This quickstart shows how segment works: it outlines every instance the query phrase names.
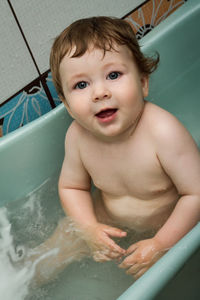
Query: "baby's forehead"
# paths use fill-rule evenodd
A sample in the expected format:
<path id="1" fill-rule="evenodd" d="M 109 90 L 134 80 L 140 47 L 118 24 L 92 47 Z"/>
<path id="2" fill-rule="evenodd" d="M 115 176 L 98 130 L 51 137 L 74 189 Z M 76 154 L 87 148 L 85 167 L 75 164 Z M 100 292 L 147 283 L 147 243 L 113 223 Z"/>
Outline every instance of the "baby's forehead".
<path id="1" fill-rule="evenodd" d="M 105 58 L 114 57 L 120 56 L 126 58 L 131 57 L 132 60 L 133 56 L 133 55 L 129 48 L 125 45 L 119 45 L 116 43 L 111 47 L 105 47 L 105 46 L 101 48 L 102 47 L 97 46 L 94 44 L 89 44 L 85 50 L 85 51 L 80 54 L 77 54 L 78 50 L 76 46 L 77 45 L 73 45 L 70 50 L 66 53 L 67 58 L 72 58 L 90 57 L 97 56 L 100 60 L 104 60 Z"/>
<path id="2" fill-rule="evenodd" d="M 114 48 L 112 49 L 111 47 L 107 47 L 104 45 L 103 44 L 101 48 L 93 43 L 89 43 L 88 45 L 85 45 L 85 47 L 81 49 L 80 49 L 79 45 L 75 45 L 75 44 L 71 46 L 71 48 L 67 50 L 66 55 L 71 58 L 78 57 L 80 57 L 86 54 L 92 54 L 97 51 L 102 52 L 102 55 L 105 56 L 106 52 L 114 50 Z M 116 49 L 115 51 L 117 51 Z"/>

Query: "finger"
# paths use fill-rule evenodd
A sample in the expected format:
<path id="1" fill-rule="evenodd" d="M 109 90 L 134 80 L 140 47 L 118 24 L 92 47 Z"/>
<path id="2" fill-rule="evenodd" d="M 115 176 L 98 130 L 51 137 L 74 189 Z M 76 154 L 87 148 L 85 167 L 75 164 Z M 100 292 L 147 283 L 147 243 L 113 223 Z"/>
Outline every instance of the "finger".
<path id="1" fill-rule="evenodd" d="M 113 259 L 115 259 L 122 256 L 119 252 L 114 251 L 106 247 L 104 247 L 100 249 L 93 252 L 93 256 L 96 261 L 98 260 L 105 261 Z"/>
<path id="2" fill-rule="evenodd" d="M 131 261 L 127 259 L 125 259 L 121 264 L 120 263 L 118 267 L 124 269 L 130 268 L 134 263 L 137 263 L 132 261 Z"/>
<path id="3" fill-rule="evenodd" d="M 121 230 L 121 229 L 113 227 L 107 227 L 109 228 L 105 228 L 104 231 L 105 232 L 110 235 L 114 237 L 124 237 L 128 234 L 126 232 Z"/>
<path id="4" fill-rule="evenodd" d="M 110 251 L 110 254 L 109 252 L 108 256 L 113 259 L 118 261 L 118 264 L 120 262 L 123 256 L 124 255 L 118 252 L 112 251 Z"/>
<path id="5" fill-rule="evenodd" d="M 126 272 L 126 274 L 130 275 L 134 275 L 140 271 L 141 269 L 141 265 L 137 264 L 135 264 L 129 268 Z"/>
<path id="6" fill-rule="evenodd" d="M 145 267 L 143 268 L 137 272 L 134 276 L 135 279 L 139 279 L 148 269 L 148 267 Z"/>
<path id="7" fill-rule="evenodd" d="M 109 248 L 110 249 L 113 251 L 118 252 L 116 253 L 123 254 L 123 256 L 126 252 L 126 250 L 122 248 L 118 245 L 110 238 L 106 236 L 104 239 L 104 240 L 106 243 L 106 244 Z"/>
<path id="8" fill-rule="evenodd" d="M 123 256 L 117 252 L 113 251 L 111 251 L 108 249 L 101 249 L 103 250 L 96 251 L 93 253 L 93 257 L 95 261 L 101 262 L 106 261 L 117 259 L 119 259 Z"/>
<path id="9" fill-rule="evenodd" d="M 130 268 L 128 267 L 132 266 L 137 263 L 137 256 L 136 258 L 134 253 L 132 254 L 131 254 L 125 258 L 119 266 L 121 268 Z M 128 254 L 127 252 L 126 250 L 126 254 Z"/>
<path id="10" fill-rule="evenodd" d="M 106 255 L 107 254 L 102 253 L 99 251 L 95 252 L 93 255 L 93 259 L 97 262 L 104 262 L 112 260 Z"/>
<path id="11" fill-rule="evenodd" d="M 118 255 L 120 256 L 116 258 L 116 262 L 118 265 L 119 266 L 122 262 L 124 255 Z"/>
<path id="12" fill-rule="evenodd" d="M 134 244 L 133 244 L 128 248 L 126 252 L 128 253 L 126 254 L 130 254 L 133 253 L 136 249 L 137 251 L 138 245 L 137 243 L 136 243 Z"/>

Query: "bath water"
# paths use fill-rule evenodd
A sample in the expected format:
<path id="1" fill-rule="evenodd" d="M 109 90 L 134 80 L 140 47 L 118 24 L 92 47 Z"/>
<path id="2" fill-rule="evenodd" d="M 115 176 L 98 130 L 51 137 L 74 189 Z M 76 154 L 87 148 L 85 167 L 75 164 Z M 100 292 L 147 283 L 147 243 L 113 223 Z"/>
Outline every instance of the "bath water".
<path id="1" fill-rule="evenodd" d="M 55 255 L 53 248 L 52 253 L 47 252 L 33 264 L 25 262 L 24 258 L 28 256 L 32 249 L 47 239 L 53 232 L 56 227 L 58 222 L 64 215 L 60 205 L 57 193 L 57 185 L 54 179 L 50 179 L 45 182 L 37 189 L 24 198 L 11 203 L 4 207 L 0 208 L 0 299 L 9 300 L 82 300 L 114 300 L 126 290 L 133 282 L 133 278 L 125 274 L 124 270 L 119 269 L 117 265 L 113 262 L 103 263 L 95 263 L 92 259 L 86 258 L 79 262 L 72 263 L 55 279 L 47 284 L 40 287 L 36 287 L 32 284 L 34 276 L 36 264 L 47 255 Z"/>

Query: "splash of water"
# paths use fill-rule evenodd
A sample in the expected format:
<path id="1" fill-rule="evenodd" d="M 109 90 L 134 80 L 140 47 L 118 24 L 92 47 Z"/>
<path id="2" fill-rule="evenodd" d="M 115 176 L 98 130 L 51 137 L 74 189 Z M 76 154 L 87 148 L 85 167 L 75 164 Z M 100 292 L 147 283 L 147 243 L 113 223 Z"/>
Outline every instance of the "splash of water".
<path id="1" fill-rule="evenodd" d="M 23 258 L 24 248 L 19 249 L 15 249 L 13 241 L 13 237 L 11 233 L 11 224 L 10 224 L 7 216 L 7 212 L 6 208 L 0 208 L 0 299 L 9 300 L 24 300 L 28 293 L 29 287 L 30 282 L 34 275 L 35 267 L 34 265 L 27 264 L 22 267 L 17 266 L 18 261 Z"/>
<path id="2" fill-rule="evenodd" d="M 33 261 L 29 260 L 29 258 L 34 252 L 34 248 L 39 242 L 35 240 L 36 236 L 39 240 L 44 240 L 48 235 L 52 225 L 44 226 L 47 218 L 44 214 L 41 202 L 44 198 L 42 188 L 46 187 L 47 181 L 45 181 L 40 187 L 29 194 L 17 205 L 0 208 L 0 299 L 9 300 L 25 300 L 29 295 L 30 287 L 32 284 L 36 271 L 36 266 L 44 259 L 49 256 L 57 255 L 59 249 L 52 249 L 44 253 L 38 253 L 37 258 Z M 27 247 L 27 237 L 29 236 L 33 237 L 29 242 Z M 25 246 L 15 246 L 20 243 L 25 243 Z M 29 221 L 33 219 L 33 223 Z"/>

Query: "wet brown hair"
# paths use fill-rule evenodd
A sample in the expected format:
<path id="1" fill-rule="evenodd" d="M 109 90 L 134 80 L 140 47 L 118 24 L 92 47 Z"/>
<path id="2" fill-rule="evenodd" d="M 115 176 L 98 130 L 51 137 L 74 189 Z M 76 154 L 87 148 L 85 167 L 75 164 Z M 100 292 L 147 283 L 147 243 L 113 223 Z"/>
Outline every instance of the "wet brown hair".
<path id="1" fill-rule="evenodd" d="M 50 57 L 50 67 L 54 84 L 59 95 L 63 98 L 64 97 L 59 70 L 60 64 L 65 55 L 70 53 L 75 47 L 75 51 L 71 57 L 80 57 L 86 52 L 91 45 L 95 48 L 102 49 L 105 56 L 105 51 L 115 50 L 115 45 L 126 45 L 131 52 L 140 72 L 145 75 L 149 76 L 157 67 L 159 60 L 159 55 L 155 58 L 149 57 L 145 57 L 143 53 L 142 53 L 134 32 L 130 24 L 126 20 L 110 17 L 94 17 L 77 20 L 65 29 L 55 40 L 52 47 Z"/>

